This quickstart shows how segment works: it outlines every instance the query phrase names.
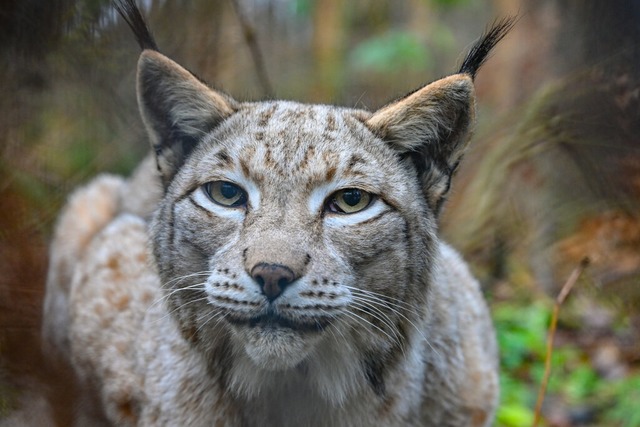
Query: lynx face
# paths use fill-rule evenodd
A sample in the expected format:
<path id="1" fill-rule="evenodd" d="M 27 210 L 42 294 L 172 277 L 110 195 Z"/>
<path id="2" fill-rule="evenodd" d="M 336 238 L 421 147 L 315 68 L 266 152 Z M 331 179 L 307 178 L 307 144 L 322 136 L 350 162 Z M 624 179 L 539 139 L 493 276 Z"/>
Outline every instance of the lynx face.
<path id="1" fill-rule="evenodd" d="M 405 353 L 425 316 L 431 267 L 436 254 L 435 219 L 467 140 L 467 131 L 473 116 L 473 85 L 471 75 L 459 74 L 437 81 L 373 113 L 332 107 L 285 102 L 241 103 L 211 89 L 174 62 L 154 50 L 144 50 L 140 58 L 138 72 L 138 97 L 142 115 L 151 138 L 165 191 L 151 227 L 154 254 L 170 309 L 185 337 L 210 358 L 224 353 L 233 359 L 230 381 L 251 392 L 259 389 L 256 376 L 242 377 L 249 371 L 275 372 L 291 368 L 318 374 L 322 395 L 340 395 L 334 391 L 369 381 L 374 389 L 382 387 L 382 369 Z M 335 372 L 335 381 L 326 373 Z M 268 378 L 264 383 L 278 383 Z"/>
<path id="2" fill-rule="evenodd" d="M 285 102 L 245 104 L 202 139 L 173 179 L 154 223 L 155 250 L 173 308 L 188 338 L 204 347 L 221 326 L 230 330 L 232 338 L 260 368 L 272 370 L 294 367 L 307 358 L 319 343 L 338 345 L 349 336 L 361 336 L 361 342 L 390 351 L 404 341 L 404 323 L 415 322 L 419 312 L 407 306 L 423 307 L 435 219 L 422 196 L 415 167 L 365 126 L 369 113 Z"/>

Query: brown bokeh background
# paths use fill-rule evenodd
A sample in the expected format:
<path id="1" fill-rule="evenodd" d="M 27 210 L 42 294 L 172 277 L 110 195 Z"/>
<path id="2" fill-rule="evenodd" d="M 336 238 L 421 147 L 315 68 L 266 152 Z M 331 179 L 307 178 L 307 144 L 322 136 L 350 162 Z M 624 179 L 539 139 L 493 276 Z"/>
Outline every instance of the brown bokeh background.
<path id="1" fill-rule="evenodd" d="M 640 56 L 640 4 L 635 1 L 584 2 L 569 0 L 384 0 L 373 2 L 362 0 L 249 0 L 231 1 L 186 0 L 140 1 L 162 51 L 217 87 L 244 101 L 274 97 L 373 109 L 425 83 L 455 71 L 469 45 L 496 17 L 519 14 L 517 25 L 477 77 L 479 119 L 474 141 L 457 177 L 442 222 L 443 234 L 469 259 L 493 302 L 550 298 L 555 294 L 570 272 L 585 256 L 591 260 L 563 334 L 561 323 L 560 338 L 578 345 L 600 376 L 629 377 L 637 375 L 640 358 Z M 56 216 L 69 191 L 101 171 L 127 174 L 148 149 L 135 101 L 135 66 L 139 50 L 127 27 L 105 0 L 6 0 L 0 11 L 0 420 L 27 404 L 46 412 L 52 408 L 57 425 L 70 424 L 78 391 L 69 368 L 58 366 L 39 350 L 39 330 L 47 260 L 47 245 Z M 556 414 L 547 407 L 546 422 L 552 425 L 579 425 L 568 407 Z M 251 40 L 257 41 L 258 58 L 252 50 Z M 588 421 L 598 426 L 597 413 Z"/>

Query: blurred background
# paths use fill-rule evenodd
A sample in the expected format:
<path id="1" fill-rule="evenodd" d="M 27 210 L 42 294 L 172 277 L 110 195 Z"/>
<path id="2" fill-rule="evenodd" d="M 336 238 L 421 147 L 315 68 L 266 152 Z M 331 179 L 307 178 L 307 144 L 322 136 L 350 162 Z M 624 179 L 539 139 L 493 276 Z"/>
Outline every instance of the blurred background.
<path id="1" fill-rule="evenodd" d="M 542 412 L 542 426 L 640 426 L 640 89 L 640 2 L 632 0 L 591 1 L 559 0 L 139 0 L 162 51 L 215 86 L 242 100 L 281 98 L 373 109 L 430 81 L 455 72 L 470 45 L 495 18 L 518 14 L 518 23 L 477 76 L 478 120 L 473 143 L 458 173 L 442 219 L 442 234 L 469 260 L 491 304 L 501 346 L 502 398 L 496 426 L 530 426 L 543 371 L 547 331 L 556 295 L 571 273 L 586 256 L 591 261 L 561 309 L 552 360 L 552 373 Z M 70 425 L 79 389 L 68 369 L 54 368 L 39 346 L 41 308 L 47 264 L 47 246 L 58 211 L 71 190 L 100 172 L 128 174 L 149 149 L 135 102 L 135 70 L 139 49 L 130 31 L 105 0 L 4 0 L 0 10 L 0 385 L 0 425 L 15 425 L 28 410 L 37 426 L 52 418 L 54 425 Z"/>

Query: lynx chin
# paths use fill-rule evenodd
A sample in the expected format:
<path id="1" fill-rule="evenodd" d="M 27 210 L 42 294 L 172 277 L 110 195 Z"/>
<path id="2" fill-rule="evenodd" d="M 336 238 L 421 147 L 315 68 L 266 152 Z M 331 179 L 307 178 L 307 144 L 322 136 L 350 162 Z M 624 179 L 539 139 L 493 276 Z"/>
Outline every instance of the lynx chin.
<path id="1" fill-rule="evenodd" d="M 436 223 L 453 175 L 465 149 L 474 119 L 474 74 L 513 24 L 513 20 L 498 21 L 471 49 L 459 72 L 427 85 L 373 112 L 284 101 L 240 102 L 212 88 L 160 52 L 133 0 L 120 0 L 116 5 L 143 49 L 138 62 L 137 89 L 139 106 L 153 152 L 128 179 L 103 174 L 71 196 L 59 219 L 52 245 L 44 313 L 43 340 L 48 349 L 71 363 L 80 382 L 95 393 L 82 423 L 128 426 L 484 426 L 491 425 L 498 399 L 497 353 L 494 330 L 479 286 L 458 254 L 438 238 Z"/>

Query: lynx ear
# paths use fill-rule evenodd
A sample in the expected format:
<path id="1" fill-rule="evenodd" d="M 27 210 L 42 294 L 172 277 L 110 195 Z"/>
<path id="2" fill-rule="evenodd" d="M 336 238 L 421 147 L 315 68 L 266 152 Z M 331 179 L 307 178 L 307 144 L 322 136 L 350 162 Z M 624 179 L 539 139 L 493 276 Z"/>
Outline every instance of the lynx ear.
<path id="1" fill-rule="evenodd" d="M 377 111 L 365 122 L 367 126 L 402 155 L 412 159 L 422 181 L 422 187 L 429 205 L 438 213 L 450 185 L 451 177 L 461 158 L 468 141 L 468 133 L 474 118 L 474 89 L 472 77 L 467 74 L 457 74 L 434 82 L 403 98 Z"/>
<path id="2" fill-rule="evenodd" d="M 137 91 L 139 108 L 157 158 L 157 164 L 166 188 L 181 165 L 203 136 L 209 132 L 237 110 L 237 102 L 227 96 L 211 89 L 188 71 L 170 59 L 154 50 L 148 49 L 142 52 L 138 64 Z"/>
<path id="3" fill-rule="evenodd" d="M 468 134 L 474 119 L 475 98 L 473 80 L 478 70 L 482 66 L 497 43 L 501 41 L 516 23 L 516 17 L 507 17 L 494 23 L 490 29 L 473 45 L 462 64 L 459 73 L 434 82 L 387 106 L 374 113 L 365 123 L 376 133 L 404 156 L 412 159 L 419 174 L 427 201 L 437 214 L 449 189 L 451 178 L 461 159 L 468 140 Z"/>

